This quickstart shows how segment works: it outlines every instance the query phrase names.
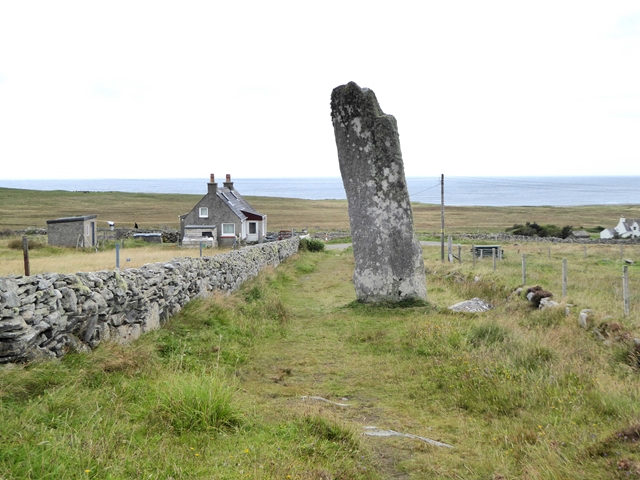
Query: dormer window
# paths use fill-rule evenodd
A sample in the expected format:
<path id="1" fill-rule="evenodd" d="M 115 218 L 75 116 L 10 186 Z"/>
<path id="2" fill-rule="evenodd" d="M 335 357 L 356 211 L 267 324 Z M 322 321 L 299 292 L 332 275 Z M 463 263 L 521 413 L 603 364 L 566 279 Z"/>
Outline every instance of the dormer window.
<path id="1" fill-rule="evenodd" d="M 208 218 L 208 207 L 200 207 L 199 210 L 199 218 Z"/>

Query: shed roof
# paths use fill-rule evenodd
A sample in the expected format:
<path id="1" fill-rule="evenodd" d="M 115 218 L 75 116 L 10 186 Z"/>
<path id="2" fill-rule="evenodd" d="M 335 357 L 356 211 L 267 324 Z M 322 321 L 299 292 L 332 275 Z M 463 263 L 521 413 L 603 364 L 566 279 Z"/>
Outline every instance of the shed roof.
<path id="1" fill-rule="evenodd" d="M 56 219 L 48 220 L 45 222 L 48 224 L 62 223 L 79 222 L 93 219 L 97 218 L 97 214 L 92 214 L 90 215 L 85 215 L 70 217 L 64 217 Z"/>

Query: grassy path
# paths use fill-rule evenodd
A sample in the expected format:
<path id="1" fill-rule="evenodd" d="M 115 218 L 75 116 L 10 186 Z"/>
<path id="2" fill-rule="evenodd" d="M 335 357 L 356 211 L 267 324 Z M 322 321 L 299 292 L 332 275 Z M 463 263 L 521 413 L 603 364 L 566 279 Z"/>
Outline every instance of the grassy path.
<path id="1" fill-rule="evenodd" d="M 311 272 L 298 278 L 281 294 L 293 313 L 285 337 L 273 338 L 257 347 L 249 364 L 243 369 L 241 386 L 249 393 L 261 411 L 268 411 L 283 419 L 293 416 L 315 415 L 324 417 L 360 435 L 366 425 L 429 436 L 420 424 L 422 420 L 402 412 L 406 400 L 398 395 L 399 382 L 398 373 L 410 367 L 406 358 L 396 357 L 390 367 L 390 357 L 376 347 L 386 344 L 388 335 L 402 335 L 403 327 L 395 316 L 365 318 L 353 313 L 353 308 L 348 306 L 356 297 L 350 277 L 353 268 L 353 258 L 351 252 L 333 252 L 317 257 Z M 381 478 L 409 478 L 399 464 L 430 448 L 418 441 L 394 438 L 362 437 L 374 457 L 370 459 Z M 316 400 L 301 399 L 316 396 L 350 406 L 343 407 Z M 397 324 L 385 329 L 386 321 Z"/>

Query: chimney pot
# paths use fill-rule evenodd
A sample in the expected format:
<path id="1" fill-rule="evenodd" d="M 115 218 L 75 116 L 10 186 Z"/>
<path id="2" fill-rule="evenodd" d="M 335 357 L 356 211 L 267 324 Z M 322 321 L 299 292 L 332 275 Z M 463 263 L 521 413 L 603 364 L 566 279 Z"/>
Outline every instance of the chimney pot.
<path id="1" fill-rule="evenodd" d="M 208 193 L 212 195 L 215 195 L 217 191 L 217 184 L 215 180 L 214 174 L 210 174 L 210 180 L 208 184 Z"/>
<path id="2" fill-rule="evenodd" d="M 223 183 L 224 187 L 230 189 L 228 190 L 233 190 L 233 183 L 231 180 L 231 176 L 230 174 L 226 174 L 226 181 Z"/>

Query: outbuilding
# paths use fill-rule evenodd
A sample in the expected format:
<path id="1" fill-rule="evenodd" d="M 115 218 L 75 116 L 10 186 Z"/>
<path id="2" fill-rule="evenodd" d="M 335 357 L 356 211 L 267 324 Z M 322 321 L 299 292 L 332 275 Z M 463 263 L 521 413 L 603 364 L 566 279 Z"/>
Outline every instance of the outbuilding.
<path id="1" fill-rule="evenodd" d="M 571 238 L 582 239 L 589 239 L 590 237 L 590 233 L 585 230 L 578 230 L 571 232 Z"/>
<path id="2" fill-rule="evenodd" d="M 93 247 L 97 244 L 96 225 L 97 214 L 87 215 L 60 218 L 51 220 L 47 220 L 47 227 L 48 245 L 53 246 L 84 247 Z"/>

